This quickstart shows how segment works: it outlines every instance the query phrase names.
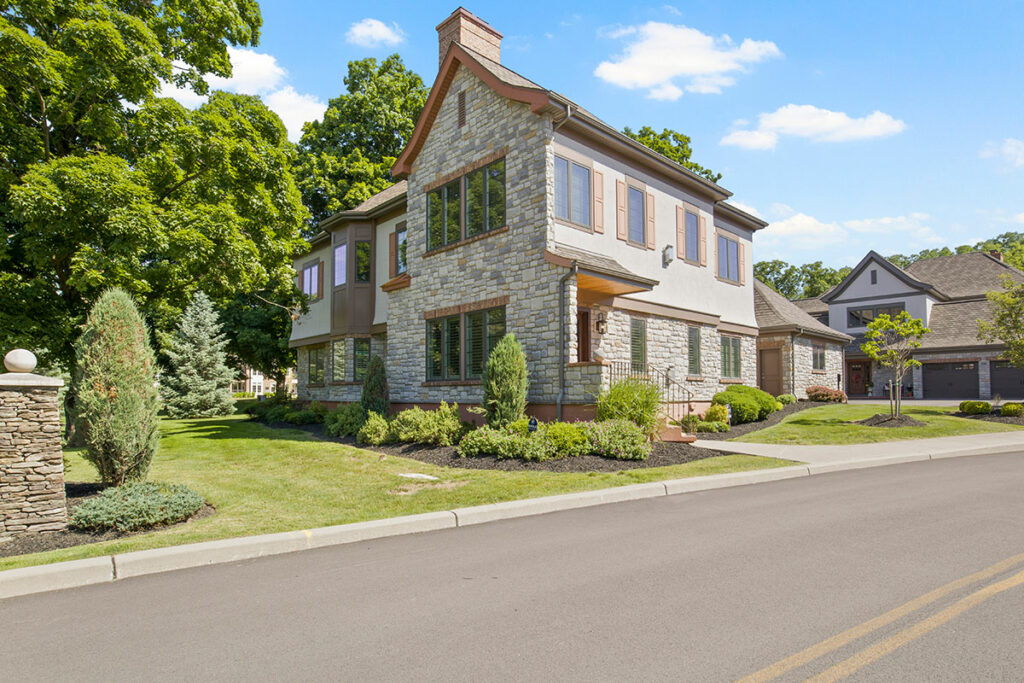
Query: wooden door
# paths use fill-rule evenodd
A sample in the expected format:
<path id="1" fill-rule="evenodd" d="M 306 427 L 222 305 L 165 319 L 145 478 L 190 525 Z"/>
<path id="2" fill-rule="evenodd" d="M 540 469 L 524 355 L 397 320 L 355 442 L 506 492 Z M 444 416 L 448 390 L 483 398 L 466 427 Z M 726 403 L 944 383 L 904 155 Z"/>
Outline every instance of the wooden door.
<path id="1" fill-rule="evenodd" d="M 590 310 L 580 309 L 577 315 L 577 337 L 578 345 L 577 360 L 580 362 L 589 362 L 591 358 Z"/>
<path id="2" fill-rule="evenodd" d="M 763 349 L 759 351 L 759 385 L 762 390 L 776 396 L 782 393 L 781 349 Z"/>
<path id="3" fill-rule="evenodd" d="M 849 362 L 847 370 L 847 393 L 850 395 L 863 395 L 867 394 L 867 382 L 870 381 L 870 362 L 865 361 L 859 362 Z"/>

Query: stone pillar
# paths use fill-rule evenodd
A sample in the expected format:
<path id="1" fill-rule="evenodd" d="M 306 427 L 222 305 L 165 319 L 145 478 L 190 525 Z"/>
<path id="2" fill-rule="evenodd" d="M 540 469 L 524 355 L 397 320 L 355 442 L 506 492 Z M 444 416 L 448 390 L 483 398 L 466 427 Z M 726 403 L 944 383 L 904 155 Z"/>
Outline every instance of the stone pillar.
<path id="1" fill-rule="evenodd" d="M 67 527 L 66 503 L 58 401 L 58 390 L 64 385 L 61 379 L 32 374 L 37 361 L 29 351 L 13 350 L 3 359 L 9 372 L 0 375 L 0 543 L 20 533 L 61 530 Z"/>

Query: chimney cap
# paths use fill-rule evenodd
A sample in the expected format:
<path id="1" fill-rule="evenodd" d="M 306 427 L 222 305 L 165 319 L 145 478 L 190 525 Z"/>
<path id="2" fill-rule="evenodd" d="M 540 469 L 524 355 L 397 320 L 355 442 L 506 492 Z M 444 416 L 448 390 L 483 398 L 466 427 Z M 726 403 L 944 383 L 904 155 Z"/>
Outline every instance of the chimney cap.
<path id="1" fill-rule="evenodd" d="M 434 28 L 439 31 L 443 27 L 457 17 L 463 17 L 490 33 L 499 39 L 503 38 L 502 34 L 491 26 L 486 22 L 464 8 L 464 7 L 460 6 L 455 10 L 444 20 Z"/>

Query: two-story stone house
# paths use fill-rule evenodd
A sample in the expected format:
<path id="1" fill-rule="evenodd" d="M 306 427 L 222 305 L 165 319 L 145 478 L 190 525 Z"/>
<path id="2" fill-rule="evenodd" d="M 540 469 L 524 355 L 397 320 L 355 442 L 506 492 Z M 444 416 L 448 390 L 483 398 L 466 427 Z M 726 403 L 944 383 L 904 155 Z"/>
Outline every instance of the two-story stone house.
<path id="1" fill-rule="evenodd" d="M 290 344 L 298 349 L 299 399 L 333 402 L 358 401 L 361 381 L 371 354 L 384 356 L 394 407 L 450 401 L 475 405 L 481 398 L 480 378 L 489 350 L 507 332 L 513 332 L 524 347 L 529 366 L 531 411 L 545 418 L 586 416 L 596 394 L 617 377 L 644 373 L 662 383 L 672 401 L 705 404 L 728 383 L 756 384 L 756 323 L 753 294 L 752 235 L 767 224 L 724 202 L 731 193 L 626 137 L 568 99 L 508 70 L 500 61 L 501 34 L 461 7 L 438 26 L 440 69 L 410 142 L 392 169 L 398 183 L 359 206 L 324 221 L 307 254 L 295 260 L 299 285 L 313 298 L 309 312 L 294 324 Z"/>
<path id="2" fill-rule="evenodd" d="M 1005 398 L 1024 398 L 1024 371 L 1001 359 L 1003 345 L 983 342 L 978 338 L 978 320 L 991 320 L 991 311 L 985 295 L 987 291 L 1001 289 L 1005 277 L 1017 282 L 1024 280 L 1024 273 L 1004 262 L 998 253 L 967 253 L 922 260 L 902 269 L 872 250 L 841 283 L 817 299 L 807 299 L 794 302 L 800 308 L 836 330 L 852 335 L 855 339 L 846 349 L 847 391 L 852 396 L 882 396 L 891 373 L 870 361 L 860 349 L 867 326 L 880 314 L 898 315 L 902 310 L 921 320 L 932 331 L 922 339 L 922 346 L 913 356 L 923 364 L 904 380 L 906 394 L 917 398 L 936 399 L 988 398 L 997 394 Z"/>

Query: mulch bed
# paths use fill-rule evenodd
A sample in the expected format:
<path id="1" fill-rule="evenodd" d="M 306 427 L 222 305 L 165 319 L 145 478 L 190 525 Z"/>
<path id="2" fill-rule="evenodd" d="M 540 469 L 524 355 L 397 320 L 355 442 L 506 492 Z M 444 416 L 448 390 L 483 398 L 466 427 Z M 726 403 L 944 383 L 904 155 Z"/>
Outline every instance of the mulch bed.
<path id="1" fill-rule="evenodd" d="M 701 440 L 726 440 L 744 435 L 770 427 L 779 423 L 787 417 L 797 412 L 816 407 L 833 404 L 826 402 L 800 401 L 782 407 L 784 408 L 771 414 L 764 421 L 736 425 L 732 426 L 729 432 L 703 433 L 698 434 L 697 438 Z"/>
<path id="2" fill-rule="evenodd" d="M 910 427 L 923 427 L 927 424 L 906 415 L 894 416 L 883 414 L 876 414 L 871 417 L 862 420 L 851 422 L 855 424 L 867 426 L 887 428 Z"/>
<path id="3" fill-rule="evenodd" d="M 954 415 L 961 418 L 1015 425 L 1024 426 L 1024 416 L 1016 417 L 1004 417 L 997 414 L 969 415 L 959 412 L 954 413 Z"/>
<path id="4" fill-rule="evenodd" d="M 59 549 L 117 539 L 149 532 L 153 529 L 124 533 L 113 530 L 97 533 L 78 531 L 69 529 L 64 531 L 56 531 L 22 534 L 9 541 L 0 543 L 0 558 Z M 69 517 L 74 508 L 86 500 L 99 494 L 103 487 L 98 483 L 68 482 L 65 487 L 67 500 L 67 508 Z M 188 519 L 177 524 L 183 524 L 212 515 L 216 511 L 213 506 L 207 503 Z"/>

